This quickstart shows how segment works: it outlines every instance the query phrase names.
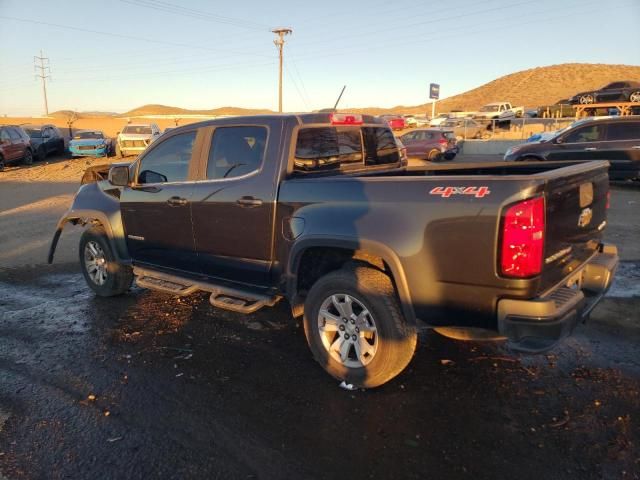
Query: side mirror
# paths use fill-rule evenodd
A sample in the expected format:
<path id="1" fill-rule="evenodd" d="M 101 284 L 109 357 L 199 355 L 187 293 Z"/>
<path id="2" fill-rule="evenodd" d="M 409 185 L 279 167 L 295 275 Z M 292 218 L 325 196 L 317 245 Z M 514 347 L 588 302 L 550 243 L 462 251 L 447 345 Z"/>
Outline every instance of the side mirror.
<path id="1" fill-rule="evenodd" d="M 115 186 L 119 186 L 123 187 L 129 185 L 129 167 L 124 165 L 118 165 L 110 167 L 108 174 L 108 180 L 111 184 Z"/>
<path id="2" fill-rule="evenodd" d="M 559 138 L 556 138 L 554 143 L 558 144 L 562 144 L 563 142 L 563 141 L 562 137 L 557 137 Z"/>

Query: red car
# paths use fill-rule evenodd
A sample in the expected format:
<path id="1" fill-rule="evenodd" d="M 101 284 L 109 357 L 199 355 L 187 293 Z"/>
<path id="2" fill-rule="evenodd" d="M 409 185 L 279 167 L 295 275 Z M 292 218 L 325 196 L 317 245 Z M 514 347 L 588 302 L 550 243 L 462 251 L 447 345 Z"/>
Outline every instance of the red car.
<path id="1" fill-rule="evenodd" d="M 0 127 L 0 171 L 4 169 L 5 164 L 21 161 L 28 165 L 33 163 L 33 154 L 29 137 L 20 126 L 5 125 Z"/>
<path id="2" fill-rule="evenodd" d="M 415 157 L 431 161 L 448 160 L 452 160 L 458 152 L 459 148 L 456 144 L 456 140 L 454 131 L 431 128 L 433 129 L 417 129 L 401 136 L 400 139 L 406 148 L 409 157 Z"/>
<path id="3" fill-rule="evenodd" d="M 384 119 L 392 130 L 402 130 L 406 128 L 406 124 L 405 120 L 402 116 L 390 115 L 384 115 L 379 118 Z"/>

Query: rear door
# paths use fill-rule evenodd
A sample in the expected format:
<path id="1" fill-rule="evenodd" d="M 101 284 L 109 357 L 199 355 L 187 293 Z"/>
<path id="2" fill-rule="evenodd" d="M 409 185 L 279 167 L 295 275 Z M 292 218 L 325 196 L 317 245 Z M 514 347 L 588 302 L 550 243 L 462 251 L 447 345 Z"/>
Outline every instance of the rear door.
<path id="1" fill-rule="evenodd" d="M 18 128 L 9 127 L 5 130 L 7 130 L 11 139 L 12 148 L 15 158 L 22 158 L 24 155 L 29 142 L 23 138 L 23 137 L 17 129 Z"/>
<path id="2" fill-rule="evenodd" d="M 123 188 L 120 201 L 122 215 L 128 248 L 133 262 L 196 273 L 198 269 L 191 219 L 191 201 L 193 193 L 193 164 L 192 157 L 197 156 L 197 129 L 177 133 L 155 143 L 136 161 L 134 186 Z"/>
<path id="3" fill-rule="evenodd" d="M 602 158 L 610 161 L 611 165 L 610 170 L 610 177 L 613 179 L 622 179 L 635 178 L 640 176 L 640 120 L 633 121 L 612 121 L 607 125 L 606 140 L 601 143 Z"/>
<path id="4" fill-rule="evenodd" d="M 5 157 L 5 161 L 12 161 L 18 159 L 20 155 L 19 150 L 19 146 L 10 136 L 8 128 L 0 128 L 0 141 L 3 145 L 3 150 Z"/>
<path id="5" fill-rule="evenodd" d="M 272 255 L 273 233 L 279 152 L 278 139 L 281 133 L 272 131 L 265 125 L 229 125 L 209 128 L 205 140 L 205 150 L 206 166 L 203 179 L 195 182 L 192 205 L 193 227 L 199 272 L 211 277 L 260 286 L 268 286 Z"/>

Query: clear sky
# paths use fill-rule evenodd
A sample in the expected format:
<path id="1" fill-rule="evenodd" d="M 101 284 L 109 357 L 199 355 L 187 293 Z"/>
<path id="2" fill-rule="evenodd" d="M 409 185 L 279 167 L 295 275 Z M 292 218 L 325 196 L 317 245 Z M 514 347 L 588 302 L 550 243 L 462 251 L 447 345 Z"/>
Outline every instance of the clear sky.
<path id="1" fill-rule="evenodd" d="M 277 1 L 241 0 L 233 1 L 177 0 L 0 0 L 0 115 L 35 115 L 43 113 L 41 85 L 34 77 L 33 58 L 41 49 L 50 60 L 52 81 L 48 88 L 50 112 L 61 109 L 93 110 L 121 112 L 149 103 L 204 109 L 231 106 L 277 109 L 277 52 L 270 29 L 283 25 L 294 29 L 285 46 L 284 111 L 302 111 L 332 106 L 343 85 L 348 85 L 340 107 L 415 105 L 427 102 L 429 82 L 441 83 L 441 97 L 457 94 L 506 74 L 528 68 L 570 62 L 640 65 L 640 0 L 368 0 Z"/>

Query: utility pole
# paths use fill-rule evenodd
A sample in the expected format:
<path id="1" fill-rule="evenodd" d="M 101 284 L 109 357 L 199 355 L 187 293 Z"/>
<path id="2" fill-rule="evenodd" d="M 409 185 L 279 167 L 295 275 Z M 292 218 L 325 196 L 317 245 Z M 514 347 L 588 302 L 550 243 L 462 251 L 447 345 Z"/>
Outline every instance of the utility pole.
<path id="1" fill-rule="evenodd" d="M 48 71 L 50 72 L 49 62 L 49 58 L 44 56 L 42 50 L 40 52 L 40 56 L 34 56 L 34 69 L 36 73 L 35 77 L 41 79 L 42 81 L 43 92 L 45 109 L 45 115 L 49 116 L 47 95 L 46 88 L 46 78 L 50 79 L 52 77 L 46 72 Z"/>
<path id="2" fill-rule="evenodd" d="M 283 66 L 283 49 L 285 41 L 284 36 L 292 33 L 292 29 L 288 28 L 278 28 L 271 31 L 278 36 L 274 41 L 274 45 L 275 44 L 279 51 L 279 112 L 282 113 L 282 88 Z"/>

